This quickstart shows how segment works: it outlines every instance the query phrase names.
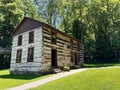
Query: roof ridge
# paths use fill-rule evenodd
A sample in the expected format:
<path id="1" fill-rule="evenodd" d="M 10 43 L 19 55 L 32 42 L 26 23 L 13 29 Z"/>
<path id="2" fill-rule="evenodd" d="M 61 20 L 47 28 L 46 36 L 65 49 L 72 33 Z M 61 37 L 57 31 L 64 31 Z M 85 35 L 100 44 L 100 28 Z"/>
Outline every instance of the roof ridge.
<path id="1" fill-rule="evenodd" d="M 55 28 L 54 27 L 50 25 L 35 19 L 33 19 L 29 17 L 24 17 L 24 18 L 16 28 L 12 33 L 12 35 L 13 35 L 22 23 L 25 19 L 28 19 L 33 21 L 38 22 L 42 24 L 42 28 L 44 26 L 48 26 L 48 27 L 53 29 L 51 30 L 56 30 L 56 32 L 60 33 L 66 36 L 67 37 L 71 38 L 72 39 L 81 43 L 82 43 L 82 42 L 75 38 L 71 36 L 66 34 L 60 30 Z"/>

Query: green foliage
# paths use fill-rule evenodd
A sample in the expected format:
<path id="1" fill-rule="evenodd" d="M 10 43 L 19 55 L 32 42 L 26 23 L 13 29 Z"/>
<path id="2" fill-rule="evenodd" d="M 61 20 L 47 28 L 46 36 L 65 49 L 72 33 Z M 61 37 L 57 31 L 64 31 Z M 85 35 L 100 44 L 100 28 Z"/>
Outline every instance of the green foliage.
<path id="1" fill-rule="evenodd" d="M 90 4 L 88 6 L 87 16 L 90 16 L 88 17 L 89 23 L 89 24 L 88 28 L 92 30 L 95 35 L 94 45 L 95 47 L 93 48 L 95 48 L 94 52 L 92 56 L 96 59 L 97 59 L 97 62 L 111 62 L 111 61 L 112 60 L 114 60 L 118 61 L 119 59 L 118 53 L 119 48 L 116 49 L 116 46 L 119 44 L 120 45 L 118 38 L 115 38 L 117 34 L 118 35 L 120 34 L 116 33 L 116 34 L 113 32 L 116 32 L 116 28 L 118 28 L 119 28 L 119 26 L 115 26 L 115 21 L 118 20 L 118 14 L 120 14 L 119 12 L 120 8 L 120 7 L 117 6 L 120 5 L 119 0 L 105 0 L 107 1 L 99 0 L 100 1 L 96 0 L 91 0 Z M 114 42 L 117 42 L 115 43 L 114 44 L 113 46 L 113 41 Z M 119 30 L 117 29 L 117 33 Z M 110 33 L 111 31 L 112 33 Z M 114 41 L 113 39 L 114 38 Z M 115 61 L 113 61 L 112 62 L 113 62 Z"/>
<path id="2" fill-rule="evenodd" d="M 10 48 L 11 46 L 12 41 L 12 37 L 11 34 L 14 29 L 15 29 L 16 25 L 18 25 L 18 24 L 23 17 L 24 13 L 19 7 L 23 7 L 22 6 L 22 5 L 20 1 L 21 0 L 1 0 L 0 3 L 0 13 L 1 11 L 0 15 L 1 19 L 0 17 L 0 47 Z M 3 54 L 1 55 L 0 56 L 0 69 L 3 68 L 9 68 L 10 58 L 10 54 Z M 19 3 L 19 6 L 18 5 Z"/>
<path id="3" fill-rule="evenodd" d="M 0 9 L 2 18 L 0 20 L 0 24 L 1 22 L 0 27 L 0 47 L 10 47 L 11 45 L 11 41 L 12 41 L 11 37 L 11 33 L 15 28 L 15 27 L 20 21 L 23 17 L 22 10 L 19 9 L 16 2 L 18 1 L 15 0 L 1 0 L 0 3 L 1 1 Z"/>
<path id="4" fill-rule="evenodd" d="M 72 35 L 72 31 L 74 31 L 72 29 L 73 23 L 76 19 L 82 21 L 82 22 L 85 21 L 80 19 L 83 18 L 84 18 L 84 13 L 85 15 L 84 9 L 87 2 L 87 0 L 73 0 L 75 1 L 67 0 L 62 0 L 61 3 L 60 10 L 60 14 L 61 20 L 60 27 L 63 31 L 64 30 L 65 33 L 71 35 Z"/>
<path id="5" fill-rule="evenodd" d="M 76 20 L 73 22 L 73 26 L 72 33 L 74 37 L 83 42 L 84 41 L 84 37 L 86 28 L 86 25 L 82 22 L 78 20 Z"/>
<path id="6" fill-rule="evenodd" d="M 37 9 L 33 1 L 34 0 L 22 0 L 21 2 L 23 5 L 24 6 L 20 8 L 23 10 L 24 14 L 24 16 L 29 17 L 35 19 L 41 19 L 38 17 L 38 13 L 36 13 Z"/>
<path id="7" fill-rule="evenodd" d="M 70 67 L 66 66 L 64 66 L 63 69 L 65 71 L 70 71 Z"/>
<path id="8" fill-rule="evenodd" d="M 80 65 L 73 65 L 69 68 L 74 69 L 79 69 L 80 67 Z"/>
<path id="9" fill-rule="evenodd" d="M 84 43 L 85 57 L 85 62 L 119 62 L 120 60 L 120 9 L 120 0 L 73 0 L 75 1 L 67 0 L 0 0 L 0 47 L 11 47 L 12 40 L 11 33 L 20 22 L 23 18 L 25 16 L 33 18 L 42 21 L 60 29 L 67 34 L 72 36 L 78 39 Z"/>
<path id="10" fill-rule="evenodd" d="M 41 17 L 44 21 L 45 22 L 52 26 L 56 27 L 57 20 L 59 11 L 58 12 L 59 7 L 59 4 L 60 0 L 34 0 L 35 5 L 37 9 L 36 13 L 38 13 L 38 16 Z"/>
<path id="11" fill-rule="evenodd" d="M 10 68 L 10 59 L 11 55 L 9 54 L 0 54 L 0 70 L 3 69 Z"/>

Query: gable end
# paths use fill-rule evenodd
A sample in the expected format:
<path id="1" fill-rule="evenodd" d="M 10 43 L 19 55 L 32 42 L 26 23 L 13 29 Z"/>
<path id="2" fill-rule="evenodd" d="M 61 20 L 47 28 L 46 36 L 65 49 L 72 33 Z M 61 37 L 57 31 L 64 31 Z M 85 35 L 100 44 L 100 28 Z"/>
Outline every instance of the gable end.
<path id="1" fill-rule="evenodd" d="M 19 25 L 13 32 L 12 34 L 13 36 L 18 35 L 20 34 L 34 29 L 37 28 L 41 27 L 41 23 L 28 18 L 24 18 L 23 20 Z"/>

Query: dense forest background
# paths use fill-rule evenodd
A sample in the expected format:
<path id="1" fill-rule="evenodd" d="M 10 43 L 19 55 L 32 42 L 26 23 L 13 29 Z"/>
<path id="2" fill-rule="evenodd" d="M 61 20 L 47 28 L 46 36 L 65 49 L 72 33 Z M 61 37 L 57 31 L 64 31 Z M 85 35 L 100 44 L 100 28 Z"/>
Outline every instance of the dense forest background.
<path id="1" fill-rule="evenodd" d="M 24 17 L 28 17 L 39 20 L 48 24 L 58 29 L 63 31 L 65 33 L 74 37 L 78 39 L 84 43 L 84 51 L 85 63 L 100 63 L 115 62 L 119 62 L 120 60 L 120 0 L 0 0 L 0 47 L 11 48 L 12 38 L 11 33 L 16 27 Z M 10 55 L 8 54 L 1 54 L 0 57 L 0 68 L 4 68 L 9 66 Z"/>

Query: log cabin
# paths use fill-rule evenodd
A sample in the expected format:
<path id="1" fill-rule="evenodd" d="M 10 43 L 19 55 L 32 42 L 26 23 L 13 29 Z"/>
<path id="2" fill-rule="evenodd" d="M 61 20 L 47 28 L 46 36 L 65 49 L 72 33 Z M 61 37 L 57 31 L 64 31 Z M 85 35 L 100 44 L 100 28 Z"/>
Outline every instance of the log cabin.
<path id="1" fill-rule="evenodd" d="M 76 39 L 66 34 L 65 34 L 59 30 L 54 28 L 51 26 L 42 22 L 26 17 L 25 17 L 15 30 L 14 30 L 12 34 L 13 38 L 12 47 L 11 61 L 10 68 L 10 73 L 13 74 L 38 74 L 50 72 L 54 68 L 62 67 L 66 66 L 70 67 L 74 65 L 78 65 L 78 66 L 82 67 L 84 61 L 83 54 L 83 43 Z"/>

